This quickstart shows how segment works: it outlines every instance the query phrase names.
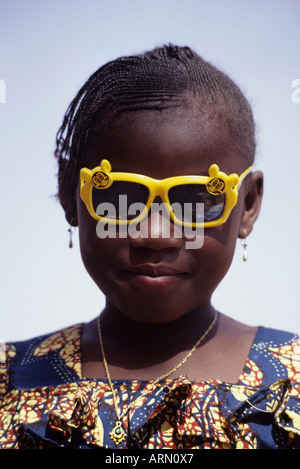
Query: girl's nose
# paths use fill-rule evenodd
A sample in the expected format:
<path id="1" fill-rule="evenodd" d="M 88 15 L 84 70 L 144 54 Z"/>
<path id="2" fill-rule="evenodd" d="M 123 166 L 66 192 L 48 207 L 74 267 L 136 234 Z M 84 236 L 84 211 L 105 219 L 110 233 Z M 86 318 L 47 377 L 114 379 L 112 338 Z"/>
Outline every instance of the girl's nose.
<path id="1" fill-rule="evenodd" d="M 159 250 L 172 248 L 177 249 L 181 248 L 183 239 L 182 238 L 182 227 L 173 223 L 166 207 L 164 203 L 154 201 L 148 214 L 139 224 L 130 226 L 128 231 L 131 241 L 132 247 L 146 247 L 153 250 Z"/>

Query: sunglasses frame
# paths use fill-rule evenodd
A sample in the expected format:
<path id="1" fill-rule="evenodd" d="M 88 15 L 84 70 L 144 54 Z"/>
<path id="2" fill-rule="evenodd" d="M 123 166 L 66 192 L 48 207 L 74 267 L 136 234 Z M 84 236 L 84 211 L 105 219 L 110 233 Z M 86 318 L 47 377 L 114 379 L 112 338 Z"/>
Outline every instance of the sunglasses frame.
<path id="1" fill-rule="evenodd" d="M 108 160 L 103 159 L 100 165 L 92 169 L 82 168 L 80 172 L 80 196 L 86 206 L 89 213 L 95 220 L 110 224 L 119 225 L 128 225 L 132 223 L 138 223 L 146 217 L 155 198 L 158 197 L 165 203 L 172 221 L 182 226 L 186 226 L 194 228 L 201 227 L 205 228 L 218 226 L 226 222 L 238 199 L 238 192 L 242 183 L 245 178 L 252 170 L 252 165 L 248 168 L 239 176 L 234 173 L 229 175 L 219 170 L 218 165 L 214 164 L 209 167 L 209 176 L 197 176 L 193 175 L 181 176 L 177 176 L 159 180 L 143 175 L 133 173 L 121 172 L 111 172 L 111 165 Z M 137 217 L 131 220 L 120 220 L 98 216 L 93 207 L 92 194 L 93 188 L 100 190 L 104 190 L 110 187 L 114 181 L 125 181 L 138 183 L 147 187 L 149 191 L 149 196 L 144 209 Z M 172 187 L 183 184 L 200 184 L 205 185 L 208 192 L 213 195 L 225 194 L 225 205 L 221 216 L 217 219 L 201 223 L 184 222 L 176 217 L 172 209 L 168 196 L 168 192 Z"/>

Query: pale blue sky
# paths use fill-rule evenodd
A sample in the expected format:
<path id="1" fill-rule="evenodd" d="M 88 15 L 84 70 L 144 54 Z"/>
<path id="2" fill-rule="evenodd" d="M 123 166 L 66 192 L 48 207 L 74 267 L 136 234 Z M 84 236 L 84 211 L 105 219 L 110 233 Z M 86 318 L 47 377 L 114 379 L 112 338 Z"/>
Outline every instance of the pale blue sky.
<path id="1" fill-rule="evenodd" d="M 148 2 L 141 0 L 0 0 L 0 78 L 6 85 L 6 103 L 0 102 L 1 207 L 1 304 L 0 339 L 7 340 L 23 339 L 94 318 L 103 307 L 103 298 L 82 266 L 76 233 L 73 250 L 68 249 L 68 227 L 61 208 L 52 196 L 56 191 L 56 164 L 53 157 L 55 135 L 67 106 L 79 88 L 94 70 L 107 61 L 122 55 L 133 54 L 169 42 L 189 46 L 230 75 L 240 86 L 252 104 L 257 126 L 258 149 L 256 166 L 265 172 L 265 196 L 260 218 L 248 241 L 248 262 L 243 264 L 241 245 L 237 244 L 236 255 L 229 273 L 214 295 L 214 305 L 224 313 L 252 325 L 260 324 L 299 332 L 300 326 L 298 298 L 300 261 L 298 235 L 300 229 L 298 195 L 300 167 L 300 104 L 292 101 L 293 81 L 300 78 L 300 0 L 152 0 Z"/>

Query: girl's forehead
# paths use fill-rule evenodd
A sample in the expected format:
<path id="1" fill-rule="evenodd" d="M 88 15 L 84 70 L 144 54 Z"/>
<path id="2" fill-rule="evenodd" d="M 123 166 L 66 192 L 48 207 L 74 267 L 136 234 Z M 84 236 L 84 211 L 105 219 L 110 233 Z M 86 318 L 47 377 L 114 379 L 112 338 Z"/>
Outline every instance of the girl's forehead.
<path id="1" fill-rule="evenodd" d="M 210 111 L 192 106 L 181 106 L 160 111 L 151 110 L 134 112 L 120 115 L 108 129 L 97 136 L 88 154 L 86 163 L 90 168 L 97 166 L 104 157 L 111 162 L 113 171 L 135 172 L 141 174 L 146 174 L 157 179 L 183 174 L 206 174 L 211 164 L 216 163 L 226 172 L 241 172 L 244 165 L 244 158 L 239 155 L 232 138 L 231 133 L 225 122 L 221 123 L 220 116 Z"/>

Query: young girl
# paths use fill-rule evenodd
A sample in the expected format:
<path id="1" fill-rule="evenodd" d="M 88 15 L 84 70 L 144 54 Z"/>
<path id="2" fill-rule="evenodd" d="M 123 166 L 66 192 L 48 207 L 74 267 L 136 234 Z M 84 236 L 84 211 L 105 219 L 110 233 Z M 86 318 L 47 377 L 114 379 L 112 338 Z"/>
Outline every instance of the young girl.
<path id="1" fill-rule="evenodd" d="M 79 227 L 80 245 L 83 262 L 91 277 L 106 297 L 106 306 L 97 319 L 43 337 L 8 345 L 1 366 L 0 444 L 2 448 L 110 448 L 115 449 L 300 448 L 299 337 L 290 333 L 244 325 L 215 310 L 211 302 L 212 294 L 229 269 L 238 237 L 246 241 L 259 214 L 263 189 L 263 173 L 253 170 L 255 143 L 253 116 L 248 103 L 238 87 L 224 74 L 206 62 L 190 49 L 169 45 L 138 56 L 121 58 L 106 64 L 92 75 L 70 105 L 57 136 L 56 156 L 59 164 L 59 199 L 71 227 Z"/>

